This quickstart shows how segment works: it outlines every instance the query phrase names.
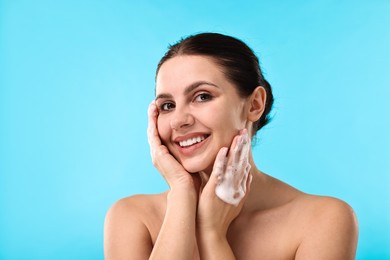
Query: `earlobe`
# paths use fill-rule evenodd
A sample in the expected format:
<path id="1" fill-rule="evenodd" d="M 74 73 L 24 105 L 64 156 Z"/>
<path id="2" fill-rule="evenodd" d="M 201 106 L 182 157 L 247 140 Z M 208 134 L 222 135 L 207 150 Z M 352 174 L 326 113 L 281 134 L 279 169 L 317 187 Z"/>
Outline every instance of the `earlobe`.
<path id="1" fill-rule="evenodd" d="M 253 92 L 250 97 L 248 110 L 248 120 L 252 122 L 256 121 L 260 118 L 264 111 L 266 102 L 266 95 L 267 95 L 265 90 L 263 86 L 258 86 Z"/>

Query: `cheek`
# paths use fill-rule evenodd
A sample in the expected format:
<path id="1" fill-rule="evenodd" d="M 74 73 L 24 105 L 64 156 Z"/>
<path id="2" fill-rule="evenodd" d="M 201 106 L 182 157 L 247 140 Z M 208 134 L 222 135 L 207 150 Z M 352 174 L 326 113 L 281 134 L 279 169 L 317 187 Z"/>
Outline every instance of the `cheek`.
<path id="1" fill-rule="evenodd" d="M 208 119 L 209 117 L 211 121 L 212 119 L 215 126 L 219 126 L 219 127 L 228 131 L 231 130 L 236 130 L 242 128 L 243 123 L 241 119 L 236 110 L 232 109 L 224 109 L 226 110 L 221 110 L 214 112 L 216 113 L 211 113 L 212 116 L 210 116 L 210 111 L 208 114 Z"/>
<path id="2" fill-rule="evenodd" d="M 168 121 L 165 117 L 161 116 L 159 116 L 157 120 L 157 129 L 160 137 L 164 144 L 168 139 L 169 137 L 169 126 Z"/>
<path id="3" fill-rule="evenodd" d="M 241 119 L 237 113 L 233 110 L 232 110 L 228 113 L 224 114 L 219 123 L 223 138 L 225 147 L 226 146 L 230 146 L 235 136 L 239 134 L 240 130 L 241 130 L 246 127 L 245 126 L 245 121 L 241 120 Z"/>

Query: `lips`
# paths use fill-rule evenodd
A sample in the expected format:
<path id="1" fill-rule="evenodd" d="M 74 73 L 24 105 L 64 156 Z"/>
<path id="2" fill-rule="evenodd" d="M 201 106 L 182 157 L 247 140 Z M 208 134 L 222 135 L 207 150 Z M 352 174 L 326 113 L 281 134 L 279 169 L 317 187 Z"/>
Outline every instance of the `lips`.
<path id="1" fill-rule="evenodd" d="M 193 145 L 193 144 L 202 142 L 205 138 L 205 136 L 198 136 L 196 137 L 190 138 L 186 140 L 180 141 L 179 144 L 181 147 L 187 147 Z"/>
<path id="2" fill-rule="evenodd" d="M 178 150 L 182 153 L 186 155 L 190 154 L 199 148 L 204 144 L 206 139 L 210 136 L 209 134 L 199 133 L 192 133 L 194 134 L 190 134 L 183 136 L 175 138 L 174 142 L 175 142 L 178 147 Z"/>

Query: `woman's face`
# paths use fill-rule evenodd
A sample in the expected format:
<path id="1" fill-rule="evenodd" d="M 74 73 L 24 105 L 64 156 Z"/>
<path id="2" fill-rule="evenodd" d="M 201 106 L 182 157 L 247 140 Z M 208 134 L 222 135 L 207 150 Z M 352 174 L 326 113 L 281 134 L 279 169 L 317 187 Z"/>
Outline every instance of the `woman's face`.
<path id="1" fill-rule="evenodd" d="M 230 147 L 233 138 L 245 127 L 247 122 L 245 110 L 246 99 L 240 97 L 234 85 L 228 81 L 221 69 L 215 62 L 205 56 L 183 55 L 169 59 L 161 66 L 156 79 L 156 103 L 159 110 L 157 125 L 162 142 L 168 148 L 170 152 L 183 166 L 187 171 L 192 173 L 202 171 L 211 172 L 215 158 L 220 148 L 225 147 Z"/>

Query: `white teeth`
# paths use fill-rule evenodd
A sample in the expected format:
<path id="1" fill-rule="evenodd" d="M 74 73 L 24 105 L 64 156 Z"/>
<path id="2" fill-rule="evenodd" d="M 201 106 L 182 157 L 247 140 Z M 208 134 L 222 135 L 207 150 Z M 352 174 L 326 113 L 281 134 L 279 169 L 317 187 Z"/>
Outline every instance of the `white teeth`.
<path id="1" fill-rule="evenodd" d="M 206 138 L 203 136 L 197 136 L 199 137 L 190 138 L 190 139 L 179 142 L 179 145 L 182 147 L 186 147 L 192 145 L 196 143 L 198 143 L 204 140 Z"/>

